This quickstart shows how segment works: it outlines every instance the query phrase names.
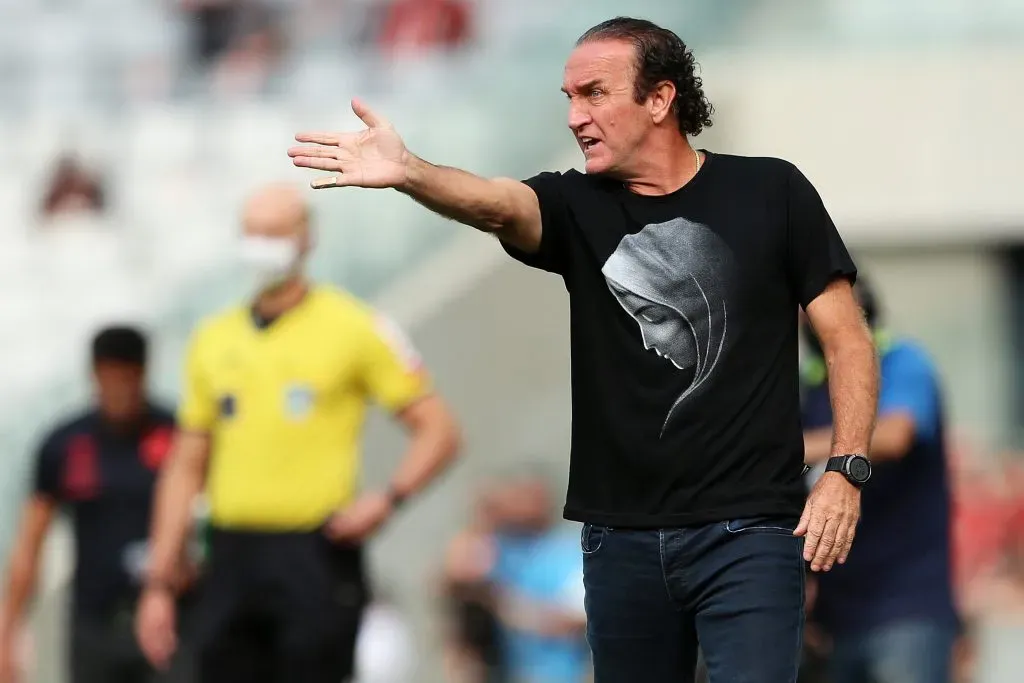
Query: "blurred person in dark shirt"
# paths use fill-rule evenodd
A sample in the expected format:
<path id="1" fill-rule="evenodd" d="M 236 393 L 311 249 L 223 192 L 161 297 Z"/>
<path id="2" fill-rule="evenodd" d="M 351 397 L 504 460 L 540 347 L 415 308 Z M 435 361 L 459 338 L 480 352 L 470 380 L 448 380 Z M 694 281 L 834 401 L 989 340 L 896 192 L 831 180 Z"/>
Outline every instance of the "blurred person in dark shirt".
<path id="1" fill-rule="evenodd" d="M 857 545 L 845 564 L 819 577 L 814 618 L 831 641 L 831 683 L 931 683 L 949 681 L 952 653 L 960 624 L 953 593 L 951 525 L 951 499 L 941 386 L 935 366 L 923 348 L 913 341 L 891 337 L 881 325 L 877 297 L 863 275 L 853 289 L 874 335 L 880 358 L 880 390 L 878 419 L 869 448 L 874 469 L 871 484 L 864 488 Z M 803 404 L 806 462 L 813 467 L 826 461 L 830 453 L 832 417 L 828 392 L 827 370 L 810 327 L 805 325 L 804 336 L 811 350 L 802 370 L 806 391 Z"/>
<path id="2" fill-rule="evenodd" d="M 77 213 L 102 213 L 106 207 L 106 198 L 102 183 L 98 176 L 71 155 L 64 155 L 59 160 L 52 176 L 48 183 L 47 190 L 40 209 L 42 217 L 48 219 L 62 214 Z"/>
<path id="3" fill-rule="evenodd" d="M 20 527 L 9 562 L 6 587 L 0 619 L 0 683 L 16 680 L 15 644 L 39 573 L 41 548 L 51 524 L 59 510 L 71 513 L 76 561 L 73 574 L 70 628 L 70 683 L 130 683 L 150 681 L 151 670 L 135 643 L 132 631 L 132 616 L 144 567 L 152 497 L 157 472 L 169 450 L 174 424 L 172 413 L 147 399 L 145 385 L 147 344 L 142 332 L 130 327 L 109 327 L 96 334 L 92 344 L 92 365 L 96 405 L 54 427 L 44 439 L 36 457 L 33 489 L 22 513 Z"/>

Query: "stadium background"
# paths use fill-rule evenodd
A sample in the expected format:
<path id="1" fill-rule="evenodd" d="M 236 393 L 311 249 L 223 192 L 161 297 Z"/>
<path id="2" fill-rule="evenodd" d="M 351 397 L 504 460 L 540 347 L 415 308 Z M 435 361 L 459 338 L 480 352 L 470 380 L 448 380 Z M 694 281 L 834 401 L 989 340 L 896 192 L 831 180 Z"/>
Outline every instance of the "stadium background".
<path id="1" fill-rule="evenodd" d="M 578 163 L 558 88 L 562 63 L 574 40 L 587 26 L 626 10 L 670 26 L 695 48 L 717 116 L 698 144 L 715 151 L 781 156 L 798 164 L 817 186 L 862 267 L 879 285 L 891 327 L 924 340 L 944 373 L 959 459 L 1018 497 L 1005 473 L 1024 446 L 1024 154 L 1024 6 L 1012 0 L 632 0 L 627 6 L 610 0 L 477 0 L 468 3 L 469 34 L 411 41 L 385 27 L 393 5 L 442 7 L 444 2 L 277 0 L 254 26 L 273 26 L 274 41 L 241 45 L 214 69 L 189 66 L 189 37 L 196 15 L 183 0 L 0 0 L 0 424 L 0 558 L 6 556 L 35 438 L 50 419 L 87 398 L 85 340 L 98 324 L 115 320 L 143 321 L 156 341 L 154 384 L 157 394 L 175 400 L 183 340 L 198 318 L 246 294 L 233 264 L 239 202 L 259 181 L 311 179 L 284 156 L 294 130 L 354 127 L 347 100 L 356 93 L 392 119 L 412 149 L 426 158 L 483 173 L 521 176 Z M 375 301 L 407 327 L 466 426 L 467 452 L 457 470 L 373 543 L 374 566 L 416 628 L 420 681 L 440 680 L 433 586 L 444 540 L 464 521 L 476 481 L 486 473 L 529 456 L 565 470 L 569 423 L 566 301 L 559 282 L 509 263 L 487 238 L 433 217 L 396 192 L 334 191 L 313 195 L 319 247 L 311 271 Z M 1008 645 L 1024 636 L 1024 605 L 1001 599 L 1001 609 L 984 611 L 977 679 L 1001 683 L 1024 671 L 1024 655 Z M 101 181 L 107 199 L 102 210 L 41 219 L 38 210 L 58 157 L 72 151 Z M 56 652 L 70 552 L 65 530 L 52 536 L 34 632 L 36 652 Z M 381 481 L 399 454 L 400 434 L 379 418 L 366 433 L 366 480 Z M 37 681 L 57 681 L 56 657 L 38 657 Z"/>

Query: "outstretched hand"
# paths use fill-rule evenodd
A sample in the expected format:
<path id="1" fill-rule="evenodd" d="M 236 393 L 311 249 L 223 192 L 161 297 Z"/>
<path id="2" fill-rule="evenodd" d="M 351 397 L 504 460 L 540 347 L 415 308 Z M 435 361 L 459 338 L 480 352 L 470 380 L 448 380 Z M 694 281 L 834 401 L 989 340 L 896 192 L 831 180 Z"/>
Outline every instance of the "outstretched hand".
<path id="1" fill-rule="evenodd" d="M 817 482 L 808 498 L 798 526 L 794 532 L 795 536 L 805 536 L 804 559 L 811 563 L 812 571 L 830 571 L 835 562 L 845 563 L 851 548 L 860 514 L 861 491 L 852 485 L 840 473 L 826 472 Z"/>
<path id="2" fill-rule="evenodd" d="M 359 132 L 301 132 L 294 137 L 298 142 L 311 144 L 291 147 L 288 152 L 295 166 L 333 172 L 332 176 L 315 180 L 310 185 L 315 189 L 352 186 L 370 188 L 385 188 L 398 187 L 407 180 L 406 168 L 410 156 L 401 137 L 387 120 L 375 113 L 361 101 L 355 99 L 351 102 L 353 111 L 368 128 Z"/>

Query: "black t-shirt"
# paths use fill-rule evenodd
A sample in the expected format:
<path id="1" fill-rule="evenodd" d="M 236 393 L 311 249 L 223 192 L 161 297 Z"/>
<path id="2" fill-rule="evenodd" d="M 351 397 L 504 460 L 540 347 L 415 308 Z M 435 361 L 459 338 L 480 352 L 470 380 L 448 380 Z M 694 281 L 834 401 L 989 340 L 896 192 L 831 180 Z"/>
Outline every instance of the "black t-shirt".
<path id="1" fill-rule="evenodd" d="M 798 378 L 798 306 L 806 306 L 836 277 L 856 278 L 856 269 L 816 190 L 792 163 L 770 158 L 749 158 L 709 153 L 696 178 L 669 196 L 641 196 L 608 179 L 576 172 L 544 173 L 525 181 L 539 197 L 543 223 L 540 251 L 529 255 L 505 244 L 508 254 L 529 265 L 562 275 L 570 298 L 572 405 L 572 451 L 565 517 L 573 520 L 612 526 L 646 528 L 691 525 L 755 515 L 799 515 L 805 498 Z"/>
<path id="2" fill-rule="evenodd" d="M 174 430 L 174 417 L 169 411 L 151 406 L 142 423 L 129 432 L 114 432 L 96 412 L 85 413 L 56 428 L 44 439 L 37 457 L 35 475 L 35 492 L 58 501 L 72 516 L 76 563 L 73 581 L 73 600 L 75 613 L 93 616 L 106 616 L 133 601 L 139 588 L 149 528 L 154 487 L 159 468 L 169 452 Z"/>

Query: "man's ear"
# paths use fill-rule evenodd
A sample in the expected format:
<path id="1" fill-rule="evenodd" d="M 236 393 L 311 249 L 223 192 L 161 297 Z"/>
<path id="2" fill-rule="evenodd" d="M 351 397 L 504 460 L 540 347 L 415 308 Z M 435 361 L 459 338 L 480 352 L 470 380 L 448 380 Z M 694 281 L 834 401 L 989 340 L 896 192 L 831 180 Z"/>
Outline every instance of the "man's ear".
<path id="1" fill-rule="evenodd" d="M 655 124 L 660 124 L 668 118 L 672 111 L 672 106 L 675 100 L 677 92 L 675 85 L 670 81 L 663 81 L 658 83 L 648 97 L 647 101 L 650 115 Z"/>

